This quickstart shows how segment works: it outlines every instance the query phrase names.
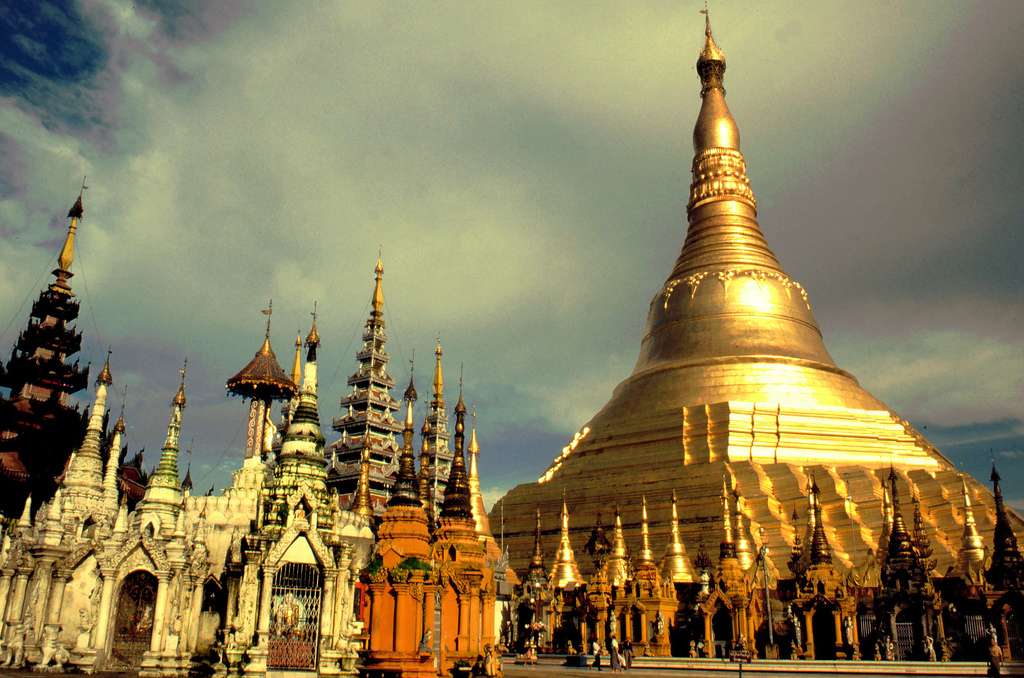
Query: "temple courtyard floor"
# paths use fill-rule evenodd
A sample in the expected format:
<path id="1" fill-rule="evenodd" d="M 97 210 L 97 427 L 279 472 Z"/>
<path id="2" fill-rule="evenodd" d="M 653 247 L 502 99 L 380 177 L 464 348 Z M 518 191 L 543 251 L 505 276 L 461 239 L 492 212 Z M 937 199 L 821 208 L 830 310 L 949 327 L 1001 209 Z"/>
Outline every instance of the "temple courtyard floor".
<path id="1" fill-rule="evenodd" d="M 704 678 L 734 676 L 767 676 L 787 678 L 815 678 L 821 676 L 854 676 L 858 678 L 890 678 L 894 676 L 942 677 L 949 676 L 987 676 L 987 666 L 982 663 L 872 662 L 758 661 L 743 665 L 716 660 L 636 658 L 632 669 L 623 673 L 651 678 L 658 677 L 685 678 L 692 676 Z M 562 666 L 559 661 L 543 658 L 535 665 L 518 665 L 507 659 L 503 664 L 505 678 L 531 678 L 596 676 L 611 673 L 606 664 L 599 674 L 596 669 Z M 30 678 L 46 675 L 28 670 L 15 670 L 0 668 L 0 678 Z M 1024 676 L 1024 662 L 1004 664 L 1001 676 Z M 288 672 L 268 672 L 268 678 L 313 678 L 316 674 L 309 672 Z M 125 672 L 98 672 L 91 675 L 97 678 L 130 678 L 136 674 Z"/>

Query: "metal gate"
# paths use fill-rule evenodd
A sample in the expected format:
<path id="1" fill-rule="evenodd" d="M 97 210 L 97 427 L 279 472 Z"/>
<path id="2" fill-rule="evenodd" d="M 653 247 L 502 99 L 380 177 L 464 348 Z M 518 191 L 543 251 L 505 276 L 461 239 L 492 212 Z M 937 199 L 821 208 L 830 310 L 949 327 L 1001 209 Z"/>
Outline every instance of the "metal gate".
<path id="1" fill-rule="evenodd" d="M 913 655 L 914 637 L 913 622 L 896 622 L 896 647 L 897 651 L 895 659 L 900 660 L 910 660 Z"/>
<path id="2" fill-rule="evenodd" d="M 268 664 L 271 668 L 316 669 L 321 609 L 321 578 L 319 569 L 313 565 L 298 563 L 285 563 L 279 570 L 273 579 Z"/>
<path id="3" fill-rule="evenodd" d="M 149 650 L 151 642 L 157 584 L 157 578 L 147 571 L 136 571 L 131 573 L 124 579 L 118 596 L 113 640 L 111 648 L 112 668 L 122 668 L 137 669 L 141 664 L 143 654 Z"/>
<path id="4" fill-rule="evenodd" d="M 1010 657 L 1007 659 L 1018 660 L 1024 659 L 1024 643 L 1022 643 L 1021 631 L 1020 626 L 1013 611 L 1007 614 L 1005 622 L 1007 640 L 1010 651 Z"/>

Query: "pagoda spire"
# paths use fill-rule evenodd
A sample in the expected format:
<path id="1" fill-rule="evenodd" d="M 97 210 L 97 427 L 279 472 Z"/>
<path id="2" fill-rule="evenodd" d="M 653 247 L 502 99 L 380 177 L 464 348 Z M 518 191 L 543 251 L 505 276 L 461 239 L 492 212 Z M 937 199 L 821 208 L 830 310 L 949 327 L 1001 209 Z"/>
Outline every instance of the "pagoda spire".
<path id="1" fill-rule="evenodd" d="M 680 537 L 676 491 L 672 490 L 671 519 L 671 536 L 665 550 L 662 575 L 674 583 L 682 583 L 692 581 L 688 571 L 685 550 Z"/>
<path id="2" fill-rule="evenodd" d="M 370 468 L 369 451 L 364 449 L 360 466 L 357 489 L 349 510 L 365 517 L 372 517 L 374 513 L 370 492 L 369 484 Z"/>
<path id="3" fill-rule="evenodd" d="M 413 446 L 414 428 L 413 404 L 417 399 L 417 394 L 415 389 L 412 369 L 410 369 L 410 381 L 404 395 L 406 403 L 406 413 L 403 432 L 403 440 L 404 444 L 400 454 L 398 474 L 387 506 L 421 506 L 419 482 L 416 472 Z"/>
<path id="4" fill-rule="evenodd" d="M 892 496 L 888 481 L 883 482 L 882 511 L 882 525 L 878 547 L 877 558 L 880 564 L 884 564 L 888 557 L 889 549 L 889 544 L 891 540 L 893 528 L 893 515 Z"/>
<path id="5" fill-rule="evenodd" d="M 467 410 L 460 391 L 459 399 L 454 410 L 456 417 L 453 457 L 451 469 L 448 479 L 440 514 L 440 518 L 454 518 L 473 522 L 475 528 L 469 483 L 464 458 L 464 439 L 465 417 Z"/>
<path id="6" fill-rule="evenodd" d="M 806 561 L 804 557 L 804 541 L 801 537 L 798 529 L 794 529 L 794 542 L 791 551 L 791 556 L 787 566 L 794 575 L 801 576 L 806 569 Z M 791 519 L 791 524 L 795 527 L 798 520 L 798 513 L 795 507 Z"/>
<path id="7" fill-rule="evenodd" d="M 430 481 L 431 477 L 430 468 L 431 463 L 430 450 L 428 439 L 431 433 L 431 429 L 428 418 L 429 414 L 428 404 L 425 400 L 424 404 L 425 412 L 424 422 L 421 431 L 421 445 L 419 479 L 419 490 L 421 503 L 429 520 L 433 521 L 435 505 L 431 495 Z"/>
<path id="8" fill-rule="evenodd" d="M 755 553 L 748 532 L 744 526 L 743 500 L 737 488 L 734 488 L 733 493 L 734 511 L 733 509 L 734 527 L 735 553 L 741 568 L 745 571 L 749 569 L 755 560 Z"/>
<path id="9" fill-rule="evenodd" d="M 993 538 L 994 546 L 990 568 L 985 573 L 985 578 L 994 589 L 999 590 L 1019 589 L 1024 581 L 1024 561 L 1018 547 L 1017 540 L 1009 521 L 1000 486 L 1001 478 L 993 462 L 990 479 L 993 484 L 993 491 L 995 500 L 996 516 Z"/>
<path id="10" fill-rule="evenodd" d="M 638 569 L 654 565 L 654 554 L 650 547 L 650 540 L 647 508 L 646 495 L 642 493 L 641 518 L 641 549 L 637 555 Z"/>
<path id="11" fill-rule="evenodd" d="M 832 565 L 832 550 L 827 538 L 824 525 L 820 500 L 820 490 L 816 481 L 812 481 L 811 491 L 814 507 L 814 529 L 810 545 L 810 561 L 811 565 L 825 564 Z"/>
<path id="12" fill-rule="evenodd" d="M 553 588 L 567 588 L 570 584 L 575 585 L 583 582 L 577 566 L 574 553 L 569 536 L 567 504 L 563 495 L 563 505 L 561 515 L 561 521 L 560 542 L 553 566 L 550 579 Z"/>
<path id="13" fill-rule="evenodd" d="M 489 522 L 480 488 L 478 461 L 480 450 L 476 433 L 476 414 L 474 405 L 474 411 L 472 417 L 472 426 L 470 439 L 467 450 L 469 463 L 468 478 L 472 508 L 477 534 L 483 538 L 492 538 Z"/>
<path id="14" fill-rule="evenodd" d="M 913 547 L 913 539 L 905 524 L 901 511 L 897 486 L 898 477 L 895 471 L 891 466 L 888 480 L 891 490 L 892 509 L 893 513 L 892 532 L 889 542 L 886 564 L 890 571 L 901 570 L 909 570 L 914 566 L 916 559 Z"/>
<path id="15" fill-rule="evenodd" d="M 614 586 L 623 586 L 629 579 L 631 570 L 628 552 L 626 545 L 619 507 L 615 508 L 615 522 L 613 531 L 612 548 L 608 560 L 608 581 Z"/>
<path id="16" fill-rule="evenodd" d="M 602 578 L 606 578 L 606 563 L 611 551 L 611 545 L 606 536 L 602 522 L 600 512 L 597 513 L 595 528 L 592 531 L 589 539 L 584 548 L 586 552 L 590 555 L 594 563 L 597 575 Z"/>
<path id="17" fill-rule="evenodd" d="M 720 560 L 735 557 L 735 545 L 733 539 L 733 535 L 731 515 L 729 507 L 729 495 L 726 480 L 724 477 L 723 482 L 721 497 L 723 508 L 723 519 L 724 533 L 723 540 L 720 545 Z"/>
<path id="18" fill-rule="evenodd" d="M 301 355 L 302 346 L 301 331 L 297 335 L 295 343 L 295 350 L 291 373 L 291 378 L 297 389 L 299 387 L 302 376 Z"/>
<path id="19" fill-rule="evenodd" d="M 392 394 L 396 382 L 387 372 L 390 356 L 386 349 L 387 337 L 385 329 L 382 283 L 384 268 L 379 256 L 374 272 L 375 282 L 371 303 L 372 309 L 364 327 L 361 346 L 355 354 L 359 369 L 346 380 L 351 391 L 340 399 L 342 416 L 334 419 L 333 428 L 342 437 L 330 447 L 329 459 L 336 472 L 332 474 L 331 485 L 343 499 L 348 499 L 363 512 L 368 508 L 375 513 L 382 513 L 390 497 L 395 477 L 398 471 L 401 446 L 396 440 L 396 435 L 402 432 L 402 424 L 394 418 L 401 406 Z"/>
<path id="20" fill-rule="evenodd" d="M 124 408 L 122 404 L 121 412 L 113 430 L 114 434 L 111 444 L 103 481 L 103 506 L 109 513 L 117 510 L 118 502 L 117 473 L 121 448 L 121 439 L 126 430 L 124 419 Z"/>
<path id="21" fill-rule="evenodd" d="M 977 528 L 970 496 L 965 477 L 961 475 L 964 523 L 964 528 L 961 540 L 961 546 L 957 554 L 957 568 L 961 575 L 967 576 L 969 572 L 985 560 L 986 555 L 984 541 Z"/>
<path id="22" fill-rule="evenodd" d="M 179 437 L 183 411 L 186 406 L 186 399 L 184 386 L 187 367 L 187 358 L 181 370 L 181 382 L 178 390 L 172 401 L 170 419 L 165 442 L 162 449 L 160 460 L 154 473 L 150 476 L 144 496 L 140 504 L 140 509 L 165 514 L 175 520 L 179 510 L 182 496 L 177 461 L 179 453 Z"/>
<path id="23" fill-rule="evenodd" d="M 527 575 L 527 580 L 536 583 L 547 581 L 547 572 L 543 558 L 541 540 L 541 516 L 540 509 L 537 507 L 536 512 L 534 542 L 533 552 L 530 560 Z"/>
<path id="24" fill-rule="evenodd" d="M 386 326 L 383 317 L 383 311 L 384 299 L 382 289 L 382 280 L 384 272 L 381 256 L 379 255 L 377 264 L 375 268 L 375 286 L 371 301 L 372 308 L 371 315 L 371 321 L 376 323 L 382 328 Z"/>
<path id="25" fill-rule="evenodd" d="M 97 498 L 102 494 L 103 472 L 100 448 L 108 389 L 112 384 L 110 365 L 110 350 L 104 365 L 96 381 L 96 395 L 82 444 L 71 456 L 63 485 L 66 495 L 74 501 Z"/>
<path id="26" fill-rule="evenodd" d="M 83 180 L 82 191 L 75 203 L 69 211 L 67 216 L 72 220 L 58 258 L 57 267 L 53 272 L 57 279 L 48 287 L 53 292 L 69 296 L 73 296 L 68 280 L 74 275 L 70 269 L 73 262 L 75 233 L 84 213 L 82 202 L 82 196 L 86 187 Z"/>
<path id="27" fill-rule="evenodd" d="M 441 409 L 444 407 L 443 394 L 444 384 L 441 358 L 443 354 L 441 344 L 440 337 L 437 340 L 437 347 L 435 351 L 436 360 L 433 381 L 433 402 L 440 405 Z"/>
<path id="28" fill-rule="evenodd" d="M 914 551 L 920 563 L 924 566 L 926 571 L 930 570 L 930 559 L 933 552 L 929 542 L 920 504 L 920 498 L 916 493 L 913 498 L 914 512 L 914 516 L 913 520 L 914 524 L 912 535 Z"/>

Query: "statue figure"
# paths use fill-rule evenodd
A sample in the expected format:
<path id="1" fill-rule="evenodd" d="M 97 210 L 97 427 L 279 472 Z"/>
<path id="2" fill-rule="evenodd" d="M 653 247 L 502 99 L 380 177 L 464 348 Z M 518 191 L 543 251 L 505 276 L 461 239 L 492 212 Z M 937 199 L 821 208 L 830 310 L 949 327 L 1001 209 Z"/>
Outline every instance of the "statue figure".
<path id="1" fill-rule="evenodd" d="M 663 616 L 660 610 L 656 614 L 655 622 L 656 638 L 661 640 L 665 633 L 665 621 Z"/>
<path id="2" fill-rule="evenodd" d="M 689 658 L 697 658 L 697 653 L 696 642 L 692 639 L 689 644 Z"/>
<path id="3" fill-rule="evenodd" d="M 46 624 L 43 629 L 42 639 L 40 645 L 41 657 L 39 661 L 33 668 L 34 671 L 47 671 L 57 652 L 57 645 L 56 641 L 60 628 L 58 625 Z"/>
<path id="4" fill-rule="evenodd" d="M 791 605 L 787 605 L 787 620 L 793 628 L 794 638 L 794 646 L 798 653 L 802 648 L 802 630 L 799 621 L 796 617 Z"/>
<path id="5" fill-rule="evenodd" d="M 25 666 L 24 650 L 25 636 L 25 624 L 22 622 L 16 622 L 12 628 L 11 633 L 11 638 L 7 645 L 7 659 L 1 666 L 5 668 L 14 668 L 19 669 Z"/>
<path id="6" fill-rule="evenodd" d="M 895 655 L 895 649 L 894 644 L 891 637 L 886 637 L 885 642 L 885 661 L 894 661 Z"/>
<path id="7" fill-rule="evenodd" d="M 925 637 L 924 643 L 926 656 L 928 661 L 933 662 L 937 661 L 937 657 L 934 645 L 933 639 L 930 635 Z"/>
<path id="8" fill-rule="evenodd" d="M 300 610 L 299 604 L 292 593 L 288 593 L 280 601 L 274 615 L 274 619 L 276 628 L 276 635 L 286 637 L 290 637 L 295 630 L 299 620 Z"/>
<path id="9" fill-rule="evenodd" d="M 501 669 L 500 659 L 495 656 L 494 647 L 490 644 L 485 645 L 485 656 L 483 662 L 483 673 L 485 676 L 492 677 L 501 676 L 503 673 Z"/>
<path id="10" fill-rule="evenodd" d="M 616 615 L 611 615 L 609 621 L 609 636 L 617 635 L 618 629 L 618 624 Z"/>
<path id="11" fill-rule="evenodd" d="M 853 648 L 854 644 L 854 625 L 851 617 L 847 616 L 843 622 L 844 632 L 844 641 L 848 647 Z"/>
<path id="12" fill-rule="evenodd" d="M 700 583 L 701 587 L 700 591 L 700 595 L 705 596 L 710 595 L 710 575 L 706 569 L 703 569 L 700 574 Z"/>
<path id="13" fill-rule="evenodd" d="M 90 634 L 93 627 L 92 617 L 88 608 L 83 607 L 79 609 L 79 617 L 78 628 L 80 632 L 77 637 L 75 648 L 77 652 L 81 653 L 88 650 L 90 642 Z"/>

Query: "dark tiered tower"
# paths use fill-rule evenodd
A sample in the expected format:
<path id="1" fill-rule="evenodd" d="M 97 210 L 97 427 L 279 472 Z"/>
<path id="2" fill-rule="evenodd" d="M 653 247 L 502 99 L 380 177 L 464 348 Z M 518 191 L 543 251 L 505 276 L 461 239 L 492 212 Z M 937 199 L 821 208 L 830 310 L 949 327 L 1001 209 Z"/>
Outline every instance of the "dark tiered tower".
<path id="1" fill-rule="evenodd" d="M 44 289 L 32 306 L 29 323 L 16 342 L 6 366 L 0 366 L 0 387 L 8 389 L 8 397 L 0 399 L 0 510 L 6 517 L 18 517 L 30 493 L 36 505 L 49 499 L 56 490 L 55 479 L 61 475 L 72 450 L 80 444 L 84 434 L 86 417 L 68 403 L 69 396 L 88 385 L 88 369 L 67 361 L 80 351 L 82 336 L 72 325 L 78 317 L 79 305 L 69 285 L 74 251 L 74 234 L 83 215 L 81 195 L 68 213 L 71 223 L 54 272 L 56 280 Z"/>
<path id="2" fill-rule="evenodd" d="M 328 457 L 331 467 L 328 479 L 330 486 L 338 491 L 343 506 L 369 501 L 372 512 L 379 515 L 384 511 L 398 468 L 399 447 L 394 436 L 403 429 L 392 415 L 400 406 L 390 392 L 396 382 L 386 373 L 389 356 L 385 349 L 386 340 L 382 288 L 383 266 L 379 259 L 375 270 L 376 280 L 372 301 L 372 310 L 363 335 L 363 347 L 357 354 L 358 370 L 347 379 L 352 392 L 341 398 L 342 415 L 333 421 L 333 429 L 343 436 L 331 446 Z M 359 493 L 359 481 L 365 463 L 367 467 L 368 498 Z"/>

